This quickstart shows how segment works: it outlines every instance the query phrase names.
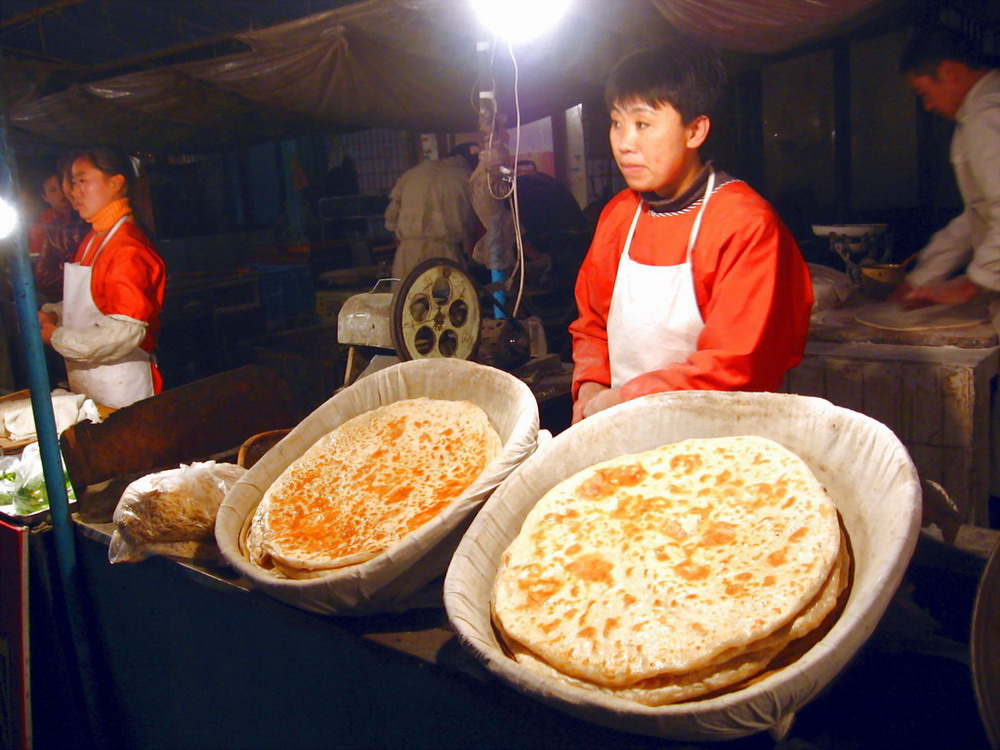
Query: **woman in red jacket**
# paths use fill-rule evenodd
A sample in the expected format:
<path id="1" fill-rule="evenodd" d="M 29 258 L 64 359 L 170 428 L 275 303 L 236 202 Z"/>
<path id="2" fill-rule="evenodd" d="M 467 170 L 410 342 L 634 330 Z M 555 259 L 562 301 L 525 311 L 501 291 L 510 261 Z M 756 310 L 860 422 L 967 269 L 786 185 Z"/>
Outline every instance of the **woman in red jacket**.
<path id="1" fill-rule="evenodd" d="M 37 298 L 42 302 L 53 302 L 61 299 L 63 291 L 63 265 L 74 256 L 82 238 L 89 228 L 72 206 L 68 197 L 64 192 L 60 175 L 53 173 L 47 177 L 43 184 L 43 198 L 50 207 L 40 215 L 29 231 L 29 248 L 33 263 L 33 269 Z"/>
<path id="2" fill-rule="evenodd" d="M 105 406 L 122 407 L 162 391 L 162 378 L 152 359 L 164 297 L 166 276 L 165 264 L 135 220 L 128 195 L 135 173 L 129 157 L 114 147 L 100 146 L 78 152 L 71 166 L 73 204 L 93 230 L 83 239 L 72 263 L 65 264 L 63 302 L 44 306 L 39 314 L 43 341 L 52 345 L 66 360 L 71 391 L 84 393 Z"/>
<path id="3" fill-rule="evenodd" d="M 813 298 L 808 271 L 794 238 L 771 207 L 746 184 L 702 161 L 699 150 L 709 134 L 711 109 L 725 86 L 725 71 L 716 54 L 700 45 L 672 43 L 669 47 L 641 50 L 621 60 L 610 76 L 605 95 L 611 115 L 611 148 L 628 188 L 611 200 L 602 212 L 591 247 L 578 275 L 575 293 L 580 317 L 571 325 L 574 365 L 574 422 L 621 402 L 655 392 L 692 389 L 725 390 L 773 390 L 779 386 L 785 373 L 802 359 Z"/>

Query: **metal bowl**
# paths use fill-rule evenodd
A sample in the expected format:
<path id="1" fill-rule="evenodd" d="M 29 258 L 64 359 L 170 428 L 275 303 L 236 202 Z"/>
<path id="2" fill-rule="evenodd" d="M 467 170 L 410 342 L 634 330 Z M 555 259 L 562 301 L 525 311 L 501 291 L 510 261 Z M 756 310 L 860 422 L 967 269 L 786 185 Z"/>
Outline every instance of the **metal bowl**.
<path id="1" fill-rule="evenodd" d="M 851 224 L 829 225 L 812 225 L 812 230 L 816 236 L 827 237 L 832 234 L 838 236 L 844 236 L 852 238 L 859 238 L 867 236 L 875 237 L 884 233 L 888 228 L 888 224 L 882 223 L 872 223 L 868 224 Z"/>
<path id="2" fill-rule="evenodd" d="M 903 281 L 906 273 L 906 268 L 901 264 L 866 264 L 861 266 L 861 271 L 864 276 L 881 283 L 888 284 L 897 285 Z"/>

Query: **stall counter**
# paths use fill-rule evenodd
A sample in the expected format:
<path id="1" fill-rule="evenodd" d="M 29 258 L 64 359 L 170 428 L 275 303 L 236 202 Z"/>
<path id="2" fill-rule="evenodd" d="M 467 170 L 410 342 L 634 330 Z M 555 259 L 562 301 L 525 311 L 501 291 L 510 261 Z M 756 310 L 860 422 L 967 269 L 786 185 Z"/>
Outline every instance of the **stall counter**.
<path id="1" fill-rule="evenodd" d="M 556 712 L 496 681 L 462 649 L 440 608 L 360 618 L 331 618 L 303 612 L 269 598 L 218 564 L 153 557 L 136 564 L 109 564 L 106 550 L 112 526 L 77 521 L 77 549 L 92 601 L 94 634 L 103 645 L 109 679 L 101 685 L 117 707 L 114 730 L 125 748 L 374 748 L 629 748 L 715 748 L 624 734 Z M 900 630 L 924 625 L 904 603 L 892 606 L 870 642 L 824 694 L 800 711 L 787 741 L 821 742 L 830 748 L 906 746 L 929 740 L 930 746 L 977 747 L 951 743 L 957 733 L 975 743 L 982 733 L 960 641 L 937 637 L 924 641 Z M 774 739 L 765 733 L 726 743 L 732 750 L 774 750 Z M 935 570 L 933 577 L 954 600 L 974 578 L 954 578 Z"/>

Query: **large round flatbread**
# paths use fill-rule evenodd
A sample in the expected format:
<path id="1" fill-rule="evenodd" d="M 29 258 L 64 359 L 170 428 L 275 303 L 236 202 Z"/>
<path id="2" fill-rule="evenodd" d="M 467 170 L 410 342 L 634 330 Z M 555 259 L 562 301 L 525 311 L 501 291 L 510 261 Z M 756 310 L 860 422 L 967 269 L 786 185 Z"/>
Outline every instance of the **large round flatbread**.
<path id="1" fill-rule="evenodd" d="M 483 410 L 471 402 L 422 398 L 395 402 L 355 417 L 320 439 L 278 477 L 265 493 L 252 519 L 245 545 L 250 561 L 288 577 L 304 577 L 369 560 L 434 518 L 469 487 L 502 448 L 502 441 Z"/>
<path id="2" fill-rule="evenodd" d="M 562 674 L 501 631 L 505 645 L 517 661 L 537 675 L 562 682 L 585 690 L 598 692 L 652 706 L 660 706 L 693 699 L 737 685 L 763 672 L 790 643 L 814 632 L 835 609 L 840 595 L 848 584 L 850 572 L 850 558 L 846 540 L 843 536 L 837 561 L 820 591 L 801 613 L 788 624 L 761 640 L 725 651 L 709 664 L 688 672 L 667 674 L 642 680 L 634 684 L 620 687 L 598 685 Z"/>
<path id="3" fill-rule="evenodd" d="M 855 314 L 855 320 L 871 327 L 887 330 L 914 332 L 936 330 L 959 329 L 987 323 L 991 320 L 989 309 L 990 298 L 982 297 L 961 305 L 950 305 L 938 304 L 909 310 L 904 308 L 897 302 L 880 303 L 866 306 Z"/>
<path id="4" fill-rule="evenodd" d="M 619 687 L 667 674 L 690 672 L 713 662 L 726 651 L 760 641 L 791 622 L 819 592 L 830 575 L 841 544 L 837 510 L 803 460 L 776 442 L 755 436 L 687 440 L 642 453 L 619 457 L 585 469 L 551 489 L 528 514 L 520 532 L 503 555 L 493 590 L 493 610 L 504 632 L 560 672 L 600 685 Z"/>

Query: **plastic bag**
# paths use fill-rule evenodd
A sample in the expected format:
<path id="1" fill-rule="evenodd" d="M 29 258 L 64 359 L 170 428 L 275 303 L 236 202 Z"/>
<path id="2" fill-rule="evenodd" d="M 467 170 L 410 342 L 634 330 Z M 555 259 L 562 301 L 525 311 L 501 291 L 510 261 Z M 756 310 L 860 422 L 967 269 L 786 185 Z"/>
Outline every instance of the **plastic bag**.
<path id="1" fill-rule="evenodd" d="M 0 456 L 0 504 L 4 504 L 8 505 L 13 503 L 15 484 L 14 486 L 16 468 L 21 456 L 11 455 Z"/>
<path id="2" fill-rule="evenodd" d="M 215 522 L 219 507 L 233 485 L 242 477 L 246 470 L 238 465 L 207 460 L 144 476 L 128 485 L 120 498 L 113 515 L 115 527 L 109 547 L 109 561 L 113 563 L 143 560 L 147 551 L 155 551 L 156 545 L 180 542 L 195 542 L 214 539 Z"/>
<path id="3" fill-rule="evenodd" d="M 0 472 L 0 497 L 13 504 L 15 513 L 23 516 L 49 509 L 49 504 L 43 468 L 38 443 L 28 444 L 19 457 L 4 457 Z M 65 474 L 65 466 L 63 463 L 63 473 L 69 503 L 76 500 L 71 484 Z"/>

